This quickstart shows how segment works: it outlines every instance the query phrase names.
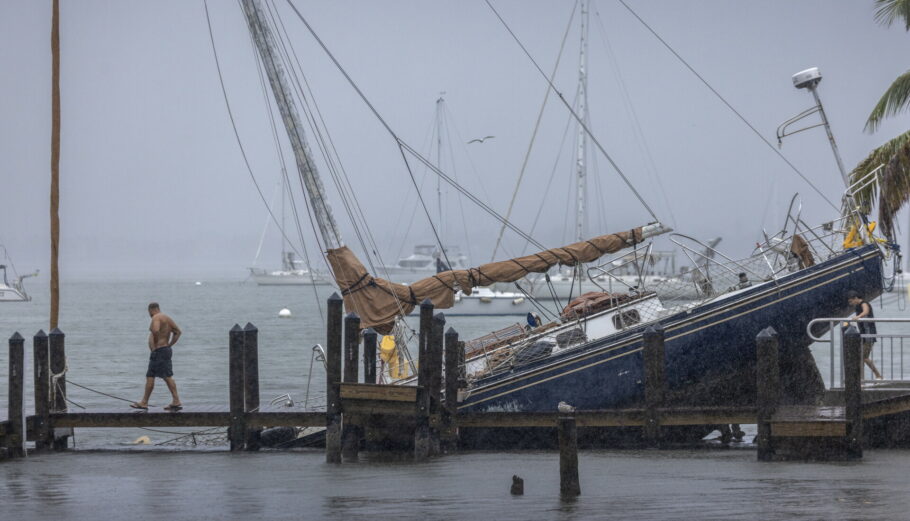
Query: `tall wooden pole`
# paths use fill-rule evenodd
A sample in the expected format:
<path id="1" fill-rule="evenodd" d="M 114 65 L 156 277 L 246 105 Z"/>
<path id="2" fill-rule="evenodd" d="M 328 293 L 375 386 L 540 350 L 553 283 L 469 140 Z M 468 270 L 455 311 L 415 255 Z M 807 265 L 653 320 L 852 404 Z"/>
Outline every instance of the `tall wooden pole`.
<path id="1" fill-rule="evenodd" d="M 52 67 L 52 117 L 50 217 L 51 250 L 50 281 L 50 329 L 58 328 L 59 304 L 59 281 L 58 264 L 59 242 L 59 171 L 60 149 L 60 95 L 59 80 L 60 58 L 59 29 L 59 0 L 53 0 L 52 28 L 51 33 Z"/>

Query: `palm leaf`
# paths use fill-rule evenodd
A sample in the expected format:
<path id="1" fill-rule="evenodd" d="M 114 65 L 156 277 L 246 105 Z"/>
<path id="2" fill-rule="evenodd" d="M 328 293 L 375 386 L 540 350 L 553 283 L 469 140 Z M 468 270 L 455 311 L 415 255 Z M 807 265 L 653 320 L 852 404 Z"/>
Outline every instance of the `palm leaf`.
<path id="1" fill-rule="evenodd" d="M 885 92 L 871 113 L 866 123 L 865 128 L 868 132 L 873 132 L 877 129 L 884 118 L 895 115 L 910 104 L 910 71 L 907 71 L 894 80 L 892 84 Z"/>
<path id="2" fill-rule="evenodd" d="M 868 156 L 857 165 L 850 174 L 850 182 L 854 183 L 881 165 L 885 165 L 880 174 L 880 183 L 878 192 L 879 224 L 885 237 L 892 237 L 894 230 L 894 219 L 897 213 L 910 198 L 910 130 L 900 135 L 871 152 Z M 876 194 L 871 185 L 855 195 L 855 202 L 863 209 L 867 211 L 873 205 Z"/>
<path id="3" fill-rule="evenodd" d="M 910 0 L 876 0 L 877 9 L 874 17 L 875 21 L 888 27 L 898 19 L 903 19 L 906 30 L 910 31 Z"/>

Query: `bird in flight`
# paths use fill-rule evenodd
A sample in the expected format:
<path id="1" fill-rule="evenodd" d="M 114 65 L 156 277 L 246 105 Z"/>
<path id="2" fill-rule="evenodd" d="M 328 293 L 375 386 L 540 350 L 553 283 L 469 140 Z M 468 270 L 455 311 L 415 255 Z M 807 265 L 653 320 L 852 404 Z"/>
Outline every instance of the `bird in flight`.
<path id="1" fill-rule="evenodd" d="M 495 136 L 484 136 L 486 137 L 471 140 L 467 143 L 469 144 L 477 142 L 478 143 L 483 143 L 485 140 L 495 138 Z"/>

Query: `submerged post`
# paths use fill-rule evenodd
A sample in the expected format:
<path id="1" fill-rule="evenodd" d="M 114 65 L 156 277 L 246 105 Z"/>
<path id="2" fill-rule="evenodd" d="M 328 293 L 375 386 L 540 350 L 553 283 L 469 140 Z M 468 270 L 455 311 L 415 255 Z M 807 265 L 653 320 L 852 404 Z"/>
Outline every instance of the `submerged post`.
<path id="1" fill-rule="evenodd" d="M 643 346 L 645 401 L 646 412 L 643 432 L 646 443 L 650 446 L 655 448 L 659 447 L 660 433 L 660 417 L 659 408 L 663 406 L 665 390 L 665 357 L 664 330 L 658 326 L 650 326 L 643 332 Z"/>
<path id="2" fill-rule="evenodd" d="M 9 457 L 23 457 L 25 453 L 25 439 L 23 410 L 24 406 L 24 338 L 16 331 L 9 340 L 8 411 L 7 417 L 9 424 L 7 436 L 7 452 Z"/>
<path id="3" fill-rule="evenodd" d="M 50 397 L 49 357 L 48 344 L 48 336 L 42 329 L 33 338 L 34 393 L 35 405 L 35 450 L 40 451 L 51 447 L 53 440 L 49 425 Z"/>
<path id="4" fill-rule="evenodd" d="M 574 497 L 580 495 L 580 487 L 578 471 L 577 432 L 574 413 L 560 415 L 557 421 L 559 448 L 560 486 L 560 494 L 565 497 Z"/>
<path id="5" fill-rule="evenodd" d="M 373 384 L 377 383 L 377 373 L 376 369 L 377 351 L 378 347 L 377 344 L 378 333 L 370 327 L 364 331 L 363 336 L 364 350 L 363 355 L 364 383 Z"/>
<path id="6" fill-rule="evenodd" d="M 259 410 L 260 404 L 259 374 L 258 365 L 258 329 L 251 323 L 247 323 L 243 330 L 244 344 L 243 351 L 244 401 L 244 412 L 255 412 Z M 261 428 L 250 428 L 245 430 L 245 448 L 249 451 L 259 450 Z"/>
<path id="7" fill-rule="evenodd" d="M 862 356 L 862 342 L 861 335 L 855 326 L 850 326 L 843 334 L 844 385 L 845 407 L 845 413 L 847 425 L 846 440 L 848 458 L 855 459 L 862 458 L 863 453 L 862 440 L 863 433 L 862 390 L 863 367 Z"/>
<path id="8" fill-rule="evenodd" d="M 444 328 L 446 320 L 444 314 L 440 312 L 434 315 L 428 343 L 428 357 L 429 371 L 428 384 L 430 427 L 430 452 L 437 455 L 440 451 L 440 440 L 442 405 L 442 379 L 444 344 Z"/>
<path id="9" fill-rule="evenodd" d="M 332 293 L 327 302 L 327 317 L 326 364 L 326 461 L 330 463 L 341 463 L 341 428 L 342 414 L 339 383 L 341 379 L 342 355 L 342 325 L 343 299 L 336 293 Z"/>
<path id="10" fill-rule="evenodd" d="M 59 328 L 53 328 L 48 335 L 49 348 L 50 391 L 51 397 L 50 407 L 52 412 L 67 412 L 66 391 L 66 379 L 65 375 L 67 366 L 65 351 L 65 335 Z M 52 432 L 54 450 L 67 450 L 68 436 L 63 435 L 58 436 Z"/>
<path id="11" fill-rule="evenodd" d="M 228 432 L 231 452 L 242 450 L 245 432 L 244 415 L 244 403 L 243 388 L 244 384 L 243 369 L 243 362 L 244 334 L 243 329 L 236 323 L 229 332 L 229 396 L 230 422 Z"/>
<path id="12" fill-rule="evenodd" d="M 775 329 L 769 326 L 758 334 L 756 338 L 757 358 L 756 374 L 757 382 L 757 416 L 758 426 L 757 440 L 759 461 L 772 461 L 774 454 L 774 448 L 771 435 L 771 419 L 779 403 L 780 391 L 779 350 L 779 338 Z"/>
<path id="13" fill-rule="evenodd" d="M 344 319 L 344 356 L 343 379 L 344 383 L 358 383 L 360 319 L 356 313 L 350 312 Z M 360 438 L 360 430 L 353 415 L 344 412 L 344 405 L 342 402 L 342 454 L 345 459 L 351 459 L 356 461 L 359 452 Z"/>
<path id="14" fill-rule="evenodd" d="M 428 349 L 429 339 L 432 331 L 433 313 L 434 307 L 430 299 L 425 299 L 420 305 L 419 343 L 418 350 L 418 382 L 416 412 L 416 424 L 414 444 L 414 458 L 419 461 L 428 458 L 430 451 L 429 412 L 430 405 L 429 388 L 430 366 Z"/>
<path id="15" fill-rule="evenodd" d="M 458 333 L 451 326 L 446 332 L 444 338 L 444 398 L 442 412 L 441 441 L 441 449 L 446 452 L 454 450 L 457 445 L 457 427 L 455 423 L 457 411 L 458 377 L 458 350 L 461 346 Z"/>

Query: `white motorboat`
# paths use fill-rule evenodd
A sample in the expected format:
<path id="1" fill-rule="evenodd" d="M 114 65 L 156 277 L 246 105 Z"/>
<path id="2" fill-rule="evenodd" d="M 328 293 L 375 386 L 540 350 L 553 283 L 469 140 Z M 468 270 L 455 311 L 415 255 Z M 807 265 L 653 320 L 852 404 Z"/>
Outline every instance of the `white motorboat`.
<path id="1" fill-rule="evenodd" d="M 38 275 L 38 271 L 33 273 L 15 277 L 11 283 L 8 277 L 6 264 L 0 264 L 0 271 L 2 271 L 2 282 L 0 282 L 0 302 L 23 302 L 30 301 L 31 298 L 24 289 L 23 280 L 30 277 L 34 277 Z M 15 276 L 15 270 L 10 264 L 10 266 Z M 4 249 L 4 257 L 8 258 Z"/>

